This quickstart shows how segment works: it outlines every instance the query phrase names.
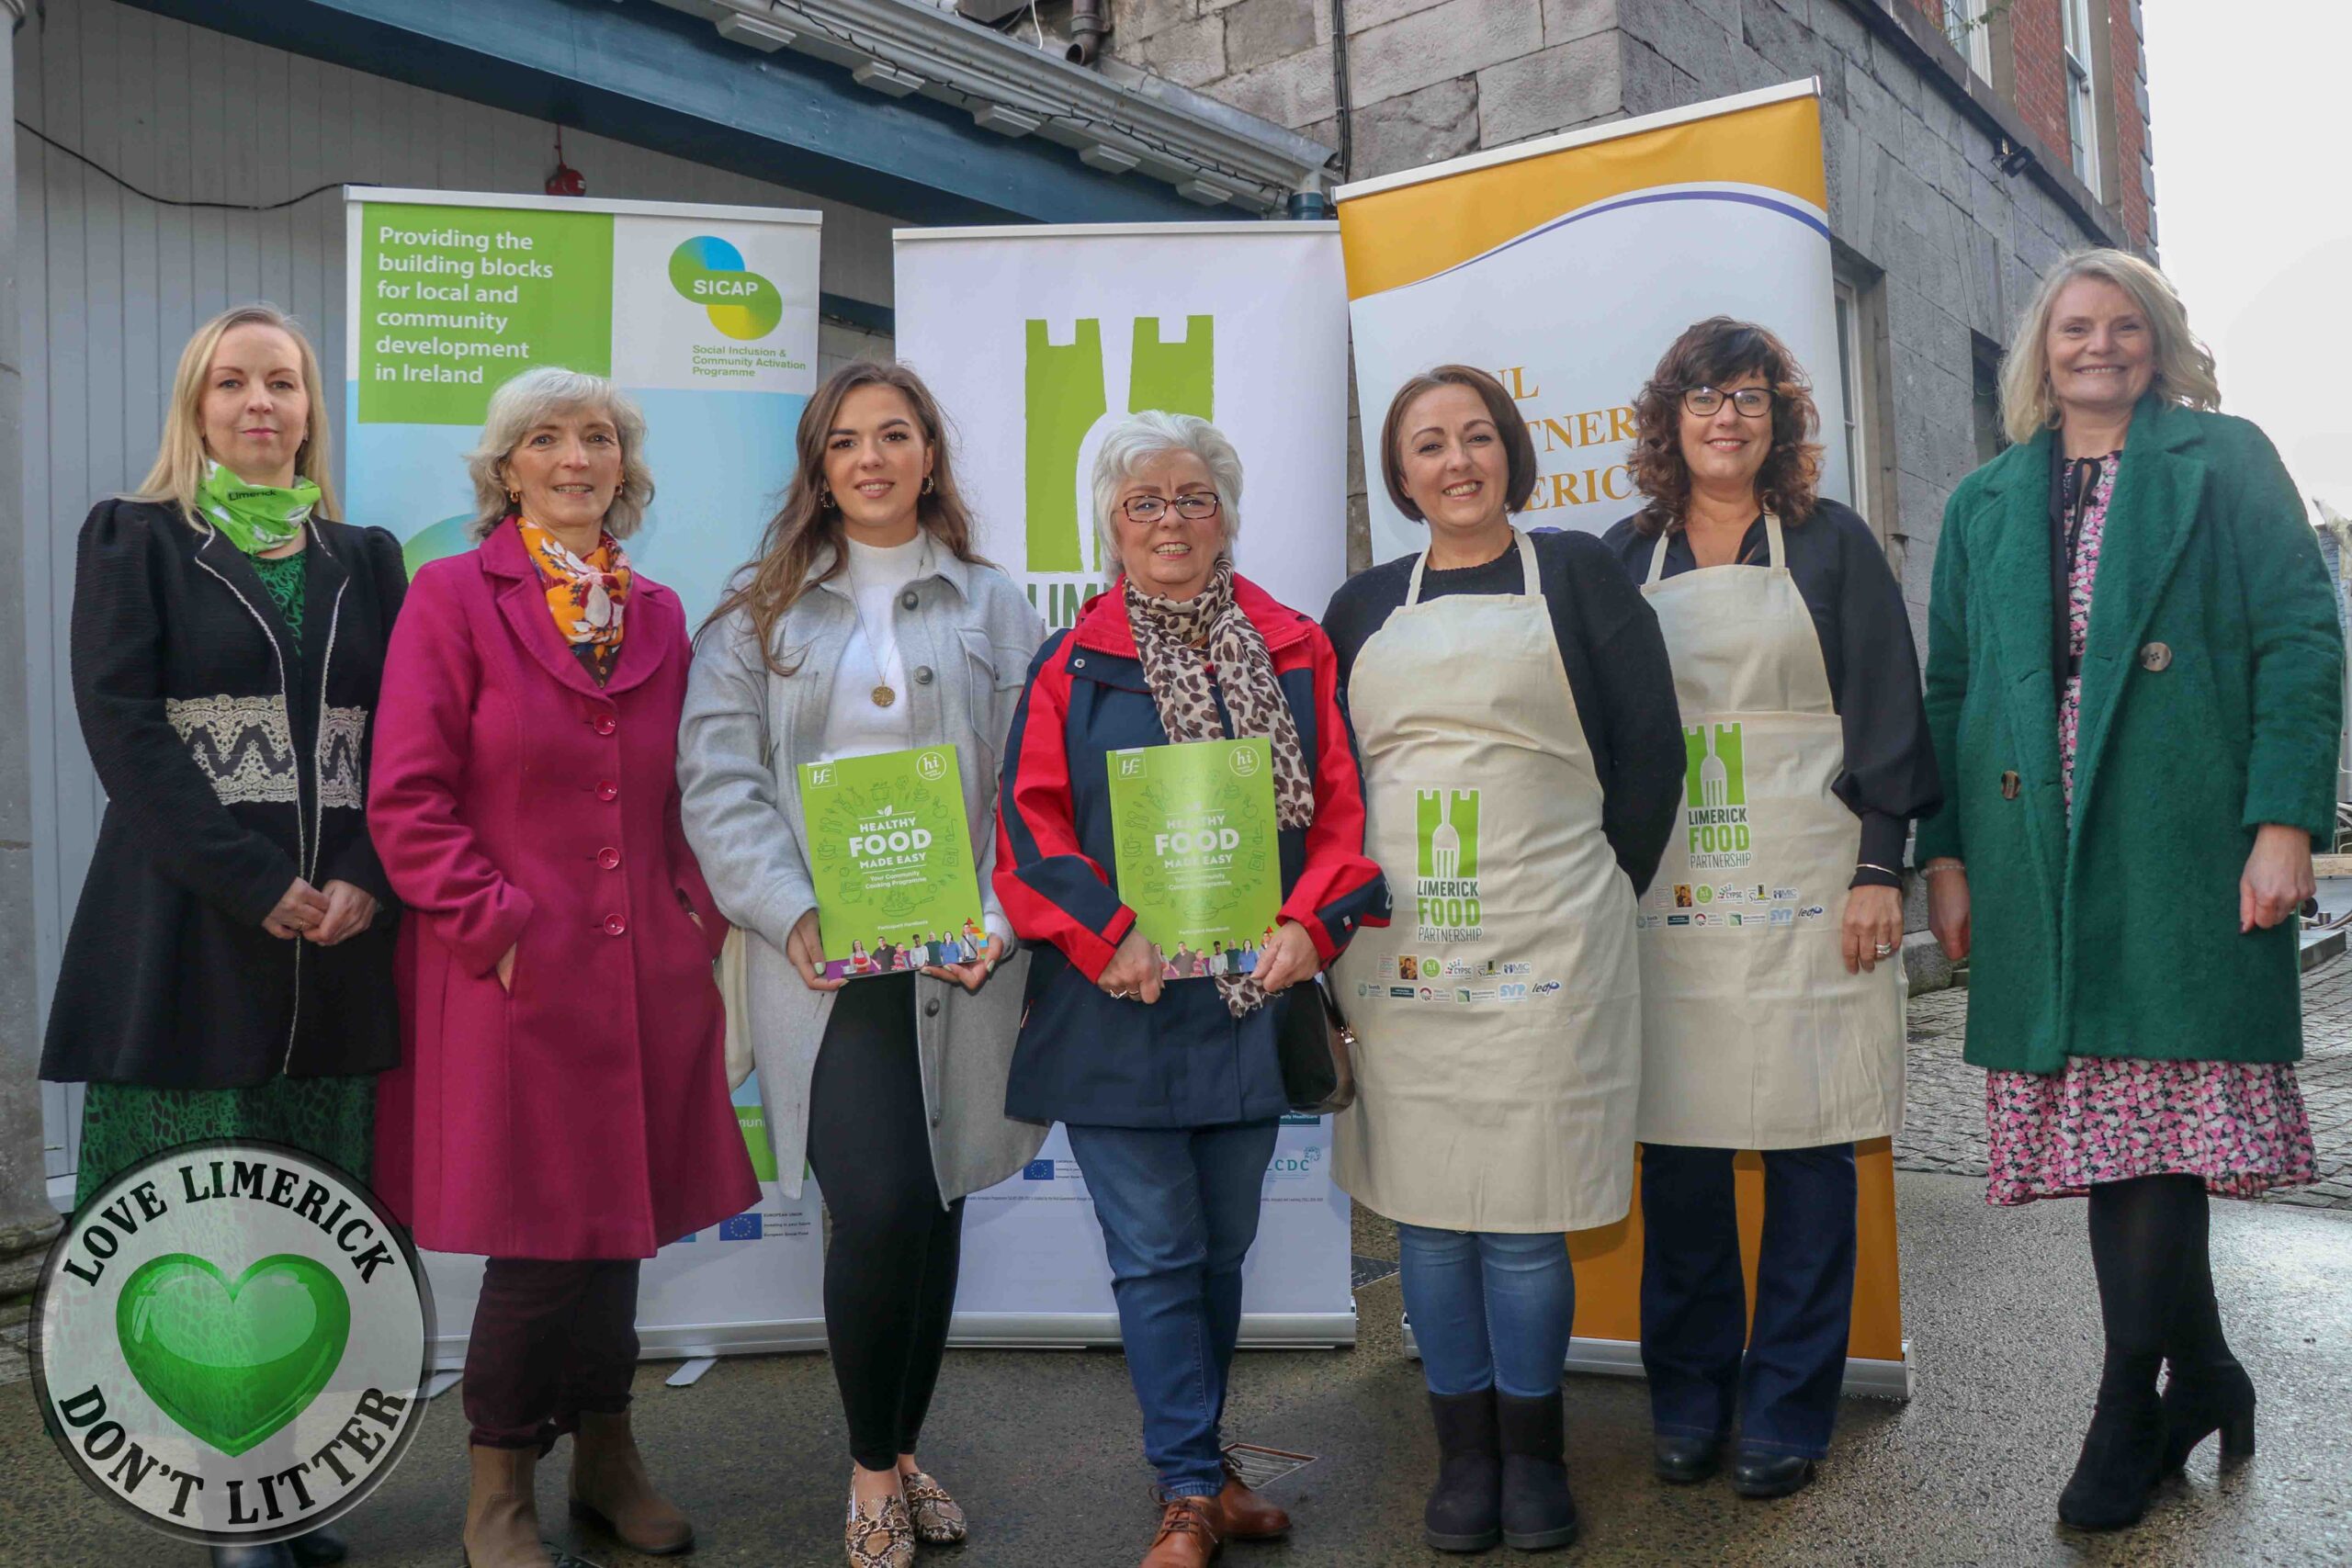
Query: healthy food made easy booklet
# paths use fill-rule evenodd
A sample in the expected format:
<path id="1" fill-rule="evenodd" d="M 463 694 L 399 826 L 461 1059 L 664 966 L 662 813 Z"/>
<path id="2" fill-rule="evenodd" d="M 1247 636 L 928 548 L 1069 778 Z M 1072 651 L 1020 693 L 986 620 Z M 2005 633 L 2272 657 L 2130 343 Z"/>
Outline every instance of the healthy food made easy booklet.
<path id="1" fill-rule="evenodd" d="M 1263 737 L 1236 740 L 1185 743 L 1111 751 L 1106 755 L 1119 894 L 1160 959 L 1163 977 L 1176 979 L 1251 973 L 1272 935 L 1281 903 L 1278 842 L 1270 744 Z"/>
<path id="2" fill-rule="evenodd" d="M 798 765 L 798 780 L 825 955 L 821 973 L 829 978 L 863 977 L 976 960 L 985 948 L 982 912 L 956 746 L 947 744 Z"/>

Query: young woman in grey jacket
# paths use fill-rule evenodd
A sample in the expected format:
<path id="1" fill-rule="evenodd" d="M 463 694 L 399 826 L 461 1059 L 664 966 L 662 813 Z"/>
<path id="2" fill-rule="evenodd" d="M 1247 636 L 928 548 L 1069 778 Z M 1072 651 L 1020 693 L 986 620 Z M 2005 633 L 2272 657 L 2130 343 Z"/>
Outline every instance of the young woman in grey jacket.
<path id="1" fill-rule="evenodd" d="M 907 1568 L 917 1545 L 964 1540 L 965 1516 L 913 1453 L 942 1361 L 955 1295 L 964 1195 L 1010 1176 L 1036 1152 L 1044 1129 L 1007 1119 L 1002 1111 L 1026 964 L 989 890 L 999 755 L 1043 626 L 1012 580 L 974 555 L 936 401 L 911 370 L 861 361 L 828 376 L 800 418 L 797 473 L 754 559 L 738 576 L 699 637 L 682 722 L 679 760 L 684 828 L 721 911 L 745 933 L 749 1025 L 778 1173 L 796 1197 L 805 1156 L 833 1218 L 823 1281 L 829 1343 L 847 1416 L 854 1463 L 844 1544 L 851 1568 Z M 800 763 L 954 744 L 984 906 L 985 942 L 913 956 L 970 960 L 891 969 L 854 980 L 827 977 L 797 772 Z"/>

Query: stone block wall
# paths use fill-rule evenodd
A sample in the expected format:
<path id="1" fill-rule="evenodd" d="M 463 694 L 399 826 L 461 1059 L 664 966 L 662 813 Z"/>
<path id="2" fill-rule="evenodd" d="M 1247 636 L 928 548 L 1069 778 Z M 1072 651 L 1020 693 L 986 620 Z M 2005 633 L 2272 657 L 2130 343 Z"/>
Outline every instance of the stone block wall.
<path id="1" fill-rule="evenodd" d="M 1821 81 L 1830 215 L 1841 274 L 1867 298 L 1882 411 L 1868 432 L 1876 471 L 1861 502 L 1885 537 L 1924 644 L 1925 606 L 1942 508 L 1953 486 L 1980 462 L 1974 398 L 1979 344 L 2002 344 L 2039 276 L 2065 251 L 2106 239 L 2034 175 L 2001 173 L 1995 132 L 1968 104 L 1965 66 L 1943 40 L 1940 0 L 1346 0 L 1353 178 L 1365 177 L 1574 128 L 1813 76 Z M 1112 0 L 1108 53 L 1336 145 L 1329 0 Z M 2019 93 L 2015 114 L 2042 139 L 2044 162 L 2068 168 L 2058 0 L 2009 0 Z M 2113 0 L 2120 37 L 2113 47 L 2119 95 L 2139 81 L 2136 20 L 2128 0 Z M 1365 565 L 1363 458 L 1351 458 L 1351 566 Z M 2125 187 L 2137 188 L 2143 139 L 2121 137 Z M 2058 76 L 2036 77 L 2027 65 L 2047 64 Z"/>

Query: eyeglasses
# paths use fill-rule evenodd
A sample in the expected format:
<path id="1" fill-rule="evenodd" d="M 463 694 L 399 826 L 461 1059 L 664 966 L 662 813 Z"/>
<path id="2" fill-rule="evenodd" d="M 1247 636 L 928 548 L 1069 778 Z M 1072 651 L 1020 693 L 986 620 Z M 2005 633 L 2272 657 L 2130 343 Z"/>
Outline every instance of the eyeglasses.
<path id="1" fill-rule="evenodd" d="M 1764 417 L 1773 406 L 1773 393 L 1767 388 L 1747 388 L 1729 394 L 1709 385 L 1689 389 L 1682 395 L 1682 406 L 1695 417 L 1711 417 L 1720 411 L 1727 397 L 1740 416 L 1752 419 Z"/>
<path id="2" fill-rule="evenodd" d="M 1186 521 L 1198 522 L 1216 517 L 1221 510 L 1219 499 L 1214 492 L 1197 491 L 1180 495 L 1171 502 L 1160 497 L 1148 495 L 1135 495 L 1122 502 L 1120 509 L 1126 518 L 1140 525 L 1155 524 L 1163 518 L 1171 506 L 1179 517 Z"/>

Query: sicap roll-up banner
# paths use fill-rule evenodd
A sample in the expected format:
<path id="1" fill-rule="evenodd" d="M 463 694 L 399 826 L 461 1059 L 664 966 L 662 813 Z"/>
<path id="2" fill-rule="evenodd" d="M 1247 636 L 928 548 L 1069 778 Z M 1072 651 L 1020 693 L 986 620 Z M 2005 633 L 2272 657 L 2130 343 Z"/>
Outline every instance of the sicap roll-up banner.
<path id="1" fill-rule="evenodd" d="M 955 428 L 959 482 L 976 517 L 977 548 L 1021 582 L 1050 628 L 1064 628 L 1117 571 L 1097 545 L 1090 475 L 1102 434 L 1129 412 L 1156 409 L 1206 417 L 1235 443 L 1244 467 L 1237 568 L 1283 603 L 1317 618 L 1345 573 L 1348 319 L 1336 224 L 1254 221 L 899 231 L 895 238 L 897 354 L 933 387 Z M 1112 1344 L 1119 1337 L 1108 1268 L 1082 1177 L 1057 1126 L 1023 1172 L 968 1199 L 955 1335 L 960 1344 Z M 1335 1345 L 1354 1342 L 1347 1199 L 1329 1179 L 1329 1126 L 1317 1117 L 1286 1117 L 1264 1185 L 1261 1229 L 1245 1270 L 1244 1344 Z"/>
<path id="2" fill-rule="evenodd" d="M 350 523 L 385 526 L 403 541 L 409 570 L 469 549 L 473 499 L 464 457 L 480 437 L 490 396 L 508 378 L 534 367 L 557 366 L 610 378 L 643 409 L 657 497 L 628 547 L 634 567 L 679 593 L 691 625 L 709 612 L 729 575 L 750 557 L 794 465 L 796 423 L 816 384 L 820 213 L 787 209 L 561 198 L 347 186 L 345 484 Z M 822 1344 L 820 1230 L 813 1183 L 795 1203 L 782 1199 L 753 1077 L 734 1096 L 763 1196 L 758 1208 L 668 1245 L 644 1269 L 639 1321 L 645 1355 L 656 1357 L 804 1348 Z M 480 1259 L 424 1253 L 436 1307 L 436 1365 L 460 1366 L 479 1291 Z"/>
<path id="3" fill-rule="evenodd" d="M 1691 322 L 1721 313 L 1774 330 L 1811 374 L 1822 423 L 1823 492 L 1849 501 L 1817 87 L 1812 80 L 1509 147 L 1340 187 L 1335 193 L 1353 327 L 1359 403 L 1367 434 L 1376 432 L 1396 389 L 1438 362 L 1462 362 L 1494 371 L 1517 400 L 1533 437 L 1541 474 L 1521 525 L 1601 531 L 1639 505 L 1628 471 L 1635 395 L 1672 340 Z M 1369 498 L 1373 560 L 1379 563 L 1422 548 L 1423 536 L 1375 483 Z"/>
<path id="4" fill-rule="evenodd" d="M 1481 153 L 1340 187 L 1335 194 L 1344 251 L 1363 429 L 1376 433 L 1396 388 L 1439 362 L 1462 362 L 1492 370 L 1515 398 L 1533 436 L 1541 474 L 1521 526 L 1603 530 L 1639 505 L 1628 471 L 1635 395 L 1672 341 L 1690 324 L 1718 313 L 1758 322 L 1777 333 L 1809 373 L 1821 422 L 1823 492 L 1848 501 L 1844 410 L 1816 81 L 1810 80 Z M 1911 1386 L 1900 1312 L 1892 1159 L 1888 1139 L 1860 1145 L 1860 1248 L 1847 1384 L 1849 1391 L 1906 1395 Z M 1639 1203 L 1624 1222 L 1568 1238 L 1579 1286 L 1571 1368 L 1638 1373 Z M 1373 558 L 1380 562 L 1421 550 L 1426 537 L 1374 484 L 1370 497 Z M 1762 1208 L 1761 1163 L 1750 1152 L 1736 1167 L 1743 1253 L 1752 1293 Z"/>

